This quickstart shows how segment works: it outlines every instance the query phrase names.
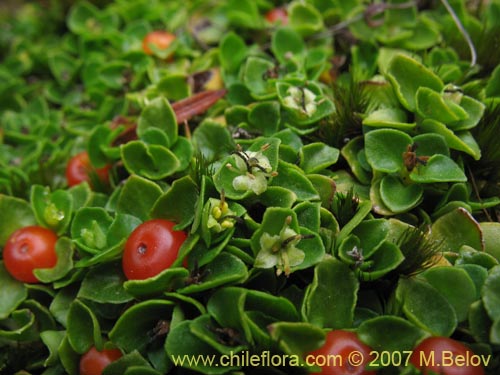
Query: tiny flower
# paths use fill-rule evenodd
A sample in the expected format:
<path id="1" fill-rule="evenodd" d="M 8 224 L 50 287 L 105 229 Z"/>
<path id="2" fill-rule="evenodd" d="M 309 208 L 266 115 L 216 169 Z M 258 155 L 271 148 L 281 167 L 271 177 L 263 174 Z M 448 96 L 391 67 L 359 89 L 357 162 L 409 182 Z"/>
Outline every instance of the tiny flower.
<path id="1" fill-rule="evenodd" d="M 207 223 L 207 228 L 216 233 L 219 233 L 227 229 L 233 228 L 236 220 L 241 219 L 236 216 L 235 212 L 230 209 L 228 203 L 225 201 L 223 193 L 220 199 L 211 198 L 207 201 L 209 213 Z"/>
<path id="2" fill-rule="evenodd" d="M 261 173 L 255 175 L 247 174 L 236 177 L 233 181 L 233 186 L 235 190 L 244 191 L 252 190 L 255 194 L 259 195 L 263 193 L 267 188 L 267 181 L 266 176 Z"/>
<path id="3" fill-rule="evenodd" d="M 284 103 L 287 107 L 298 110 L 303 114 L 309 117 L 315 113 L 317 109 L 316 96 L 313 92 L 306 88 L 302 88 L 291 86 L 287 91 L 288 96 L 283 99 Z"/>
<path id="4" fill-rule="evenodd" d="M 350 256 L 355 262 L 355 267 L 357 268 L 359 267 L 363 264 L 365 260 L 363 254 L 363 249 L 356 246 L 354 246 L 352 250 L 346 252 L 346 254 Z"/>
<path id="5" fill-rule="evenodd" d="M 287 277 L 291 272 L 291 267 L 301 264 L 304 260 L 305 256 L 304 252 L 296 247 L 302 238 L 306 237 L 299 234 L 289 227 L 289 222 L 292 220 L 288 220 L 278 235 L 271 235 L 266 232 L 263 233 L 259 241 L 261 248 L 256 257 L 255 264 L 255 268 L 270 268 L 276 266 L 277 268 L 276 274 L 279 276 L 283 272 Z"/>
<path id="6" fill-rule="evenodd" d="M 450 83 L 444 87 L 443 93 L 443 97 L 446 99 L 451 101 L 456 104 L 460 104 L 461 101 L 464 94 L 462 89 L 458 86 L 454 85 Z"/>
<path id="7" fill-rule="evenodd" d="M 46 207 L 44 211 L 44 218 L 47 224 L 51 226 L 56 227 L 63 220 L 65 216 L 63 211 L 59 210 L 55 204 L 51 202 Z"/>
<path id="8" fill-rule="evenodd" d="M 243 152 L 239 146 L 238 150 L 233 154 L 235 161 L 235 166 L 229 163 L 226 167 L 234 169 L 241 174 L 234 178 L 232 184 L 234 189 L 240 191 L 252 191 L 258 195 L 263 193 L 267 188 L 268 178 L 276 175 L 276 172 L 272 172 L 272 167 L 267 157 L 261 153 L 268 148 L 268 145 L 264 145 L 261 150 L 257 152 L 247 151 Z"/>

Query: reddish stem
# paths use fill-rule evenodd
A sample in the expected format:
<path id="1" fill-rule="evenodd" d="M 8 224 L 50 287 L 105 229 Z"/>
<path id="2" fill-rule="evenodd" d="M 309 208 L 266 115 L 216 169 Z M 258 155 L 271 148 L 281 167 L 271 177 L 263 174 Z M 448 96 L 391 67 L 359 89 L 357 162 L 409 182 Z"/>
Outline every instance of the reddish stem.
<path id="1" fill-rule="evenodd" d="M 227 93 L 227 89 L 220 89 L 218 90 L 209 90 L 203 91 L 192 96 L 178 101 L 172 104 L 172 108 L 175 113 L 177 125 L 184 123 L 194 117 L 194 116 L 202 114 L 212 106 Z M 137 139 L 136 129 L 138 125 L 134 124 L 132 126 L 128 126 L 113 142 L 113 146 L 117 146 L 128 142 Z"/>

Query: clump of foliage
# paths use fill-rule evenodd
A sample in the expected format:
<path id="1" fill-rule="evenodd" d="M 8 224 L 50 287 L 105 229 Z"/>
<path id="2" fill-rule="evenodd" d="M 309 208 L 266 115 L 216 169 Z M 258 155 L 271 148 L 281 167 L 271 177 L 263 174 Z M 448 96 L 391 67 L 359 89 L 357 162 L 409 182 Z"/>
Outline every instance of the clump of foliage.
<path id="1" fill-rule="evenodd" d="M 307 354 L 323 347 L 329 331 L 347 330 L 378 352 L 410 351 L 431 335 L 460 341 L 488 360 L 484 372 L 496 375 L 500 367 L 500 269 L 499 176 L 500 63 L 497 52 L 500 1 L 483 2 L 474 9 L 466 0 L 432 2 L 300 1 L 242 0 L 216 1 L 123 0 L 67 3 L 54 0 L 22 4 L 11 14 L 0 17 L 0 374 L 78 374 L 80 358 L 91 349 L 118 349 L 121 354 L 102 374 L 254 373 L 257 369 L 237 363 L 224 367 L 203 362 L 177 361 L 184 356 L 221 356 L 239 352 L 285 354 L 299 362 L 275 367 L 263 364 L 271 374 L 318 372 L 304 363 Z M 122 258 L 129 238 L 140 225 L 155 220 L 174 225 L 172 231 L 183 231 L 182 243 L 170 265 L 150 278 L 126 278 Z M 35 268 L 36 283 L 19 281 L 8 269 L 7 253 L 17 229 L 38 225 L 55 233 L 57 262 L 53 268 Z M 418 368 L 404 362 L 374 365 L 379 374 L 419 374 Z M 88 160 L 79 167 L 80 183 L 68 184 L 68 162 L 83 154 Z M 146 239 L 136 249 L 140 256 L 149 251 Z M 279 9 L 280 17 L 267 13 Z"/>

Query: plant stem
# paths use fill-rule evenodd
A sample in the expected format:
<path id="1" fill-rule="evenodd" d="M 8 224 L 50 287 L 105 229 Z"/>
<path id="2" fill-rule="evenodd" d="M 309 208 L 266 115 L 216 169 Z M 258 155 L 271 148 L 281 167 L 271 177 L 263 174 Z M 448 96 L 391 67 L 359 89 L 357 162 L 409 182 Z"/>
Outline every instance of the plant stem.
<path id="1" fill-rule="evenodd" d="M 465 40 L 468 46 L 470 51 L 471 59 L 470 63 L 471 67 L 475 66 L 477 61 L 477 55 L 475 47 L 470 36 L 458 17 L 456 13 L 447 0 L 441 0 L 441 2 L 453 19 L 454 22 L 461 34 Z"/>

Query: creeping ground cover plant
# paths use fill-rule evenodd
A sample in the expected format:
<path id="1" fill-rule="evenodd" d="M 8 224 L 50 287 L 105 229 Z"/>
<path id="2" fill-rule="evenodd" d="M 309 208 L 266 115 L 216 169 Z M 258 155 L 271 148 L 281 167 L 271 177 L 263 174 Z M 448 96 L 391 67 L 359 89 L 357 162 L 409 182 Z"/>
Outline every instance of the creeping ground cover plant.
<path id="1" fill-rule="evenodd" d="M 198 1 L 156 0 L 57 1 L 6 2 L 0 10 L 0 374 L 17 375 L 310 374 L 456 375 L 499 374 L 500 363 L 500 2 L 455 0 L 423 1 L 258 0 Z"/>

